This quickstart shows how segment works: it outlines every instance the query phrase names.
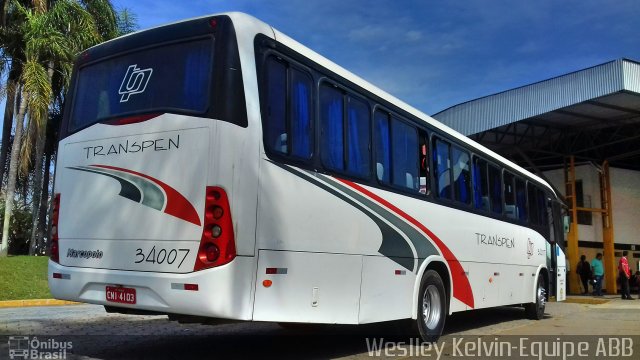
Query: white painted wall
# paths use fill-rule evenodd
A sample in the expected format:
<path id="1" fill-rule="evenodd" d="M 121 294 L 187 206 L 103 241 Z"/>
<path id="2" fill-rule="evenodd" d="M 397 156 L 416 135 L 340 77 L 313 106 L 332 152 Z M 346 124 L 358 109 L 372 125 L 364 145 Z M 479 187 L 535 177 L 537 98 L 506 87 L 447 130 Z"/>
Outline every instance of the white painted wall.
<path id="1" fill-rule="evenodd" d="M 640 245 L 640 172 L 625 169 L 611 168 L 611 179 L 613 210 L 614 235 L 616 243 L 623 243 Z M 637 245 L 636 250 L 640 250 Z"/>
<path id="2" fill-rule="evenodd" d="M 611 184 L 615 243 L 636 244 L 640 250 L 640 201 L 640 172 L 616 168 L 610 168 L 610 178 Z M 576 166 L 576 180 L 582 180 L 586 207 L 601 208 L 599 176 L 598 169 L 591 165 Z M 598 213 L 593 213 L 593 225 L 579 225 L 578 232 L 580 241 L 602 242 L 602 216 Z M 564 176 L 562 169 L 543 172 L 545 175 L 564 196 L 565 191 Z"/>

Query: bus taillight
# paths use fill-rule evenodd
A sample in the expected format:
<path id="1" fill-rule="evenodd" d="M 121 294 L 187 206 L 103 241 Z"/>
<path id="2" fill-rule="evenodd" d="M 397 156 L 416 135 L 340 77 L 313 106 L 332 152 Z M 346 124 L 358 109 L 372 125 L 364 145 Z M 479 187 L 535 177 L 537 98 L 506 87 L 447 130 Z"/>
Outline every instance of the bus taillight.
<path id="1" fill-rule="evenodd" d="M 59 214 L 60 202 L 60 193 L 57 193 L 54 195 L 53 202 L 52 224 L 50 240 L 51 239 L 50 259 L 55 262 L 59 264 L 59 260 L 58 225 Z"/>
<path id="2" fill-rule="evenodd" d="M 221 187 L 207 187 L 206 194 L 205 212 L 202 236 L 194 268 L 195 271 L 227 264 L 236 257 L 236 250 L 234 237 L 233 224 L 227 194 Z"/>

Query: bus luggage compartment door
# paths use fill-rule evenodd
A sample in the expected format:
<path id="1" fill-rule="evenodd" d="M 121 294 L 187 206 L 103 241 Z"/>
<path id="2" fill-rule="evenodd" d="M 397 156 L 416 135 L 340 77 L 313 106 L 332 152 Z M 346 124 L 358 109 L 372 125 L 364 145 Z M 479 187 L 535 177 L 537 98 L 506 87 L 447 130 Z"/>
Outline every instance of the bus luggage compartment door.
<path id="1" fill-rule="evenodd" d="M 362 266 L 362 256 L 356 255 L 259 250 L 254 311 L 254 320 L 267 321 L 313 323 L 326 323 L 357 324 Z"/>

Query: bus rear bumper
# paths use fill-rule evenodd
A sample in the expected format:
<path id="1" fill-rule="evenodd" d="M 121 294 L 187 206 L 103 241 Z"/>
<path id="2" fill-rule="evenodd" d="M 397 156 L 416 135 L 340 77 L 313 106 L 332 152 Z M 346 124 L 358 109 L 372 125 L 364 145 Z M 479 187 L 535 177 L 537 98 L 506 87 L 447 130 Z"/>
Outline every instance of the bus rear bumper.
<path id="1" fill-rule="evenodd" d="M 183 274 L 126 271 L 116 270 L 70 267 L 49 261 L 48 272 L 48 282 L 51 293 L 57 299 L 141 310 L 239 320 L 251 320 L 255 270 L 255 258 L 238 256 L 230 263 L 220 267 Z M 134 305 L 106 301 L 106 286 L 121 286 L 135 289 L 136 301 Z M 192 286 L 187 286 L 192 290 L 185 290 L 185 284 L 197 284 L 197 290 Z"/>

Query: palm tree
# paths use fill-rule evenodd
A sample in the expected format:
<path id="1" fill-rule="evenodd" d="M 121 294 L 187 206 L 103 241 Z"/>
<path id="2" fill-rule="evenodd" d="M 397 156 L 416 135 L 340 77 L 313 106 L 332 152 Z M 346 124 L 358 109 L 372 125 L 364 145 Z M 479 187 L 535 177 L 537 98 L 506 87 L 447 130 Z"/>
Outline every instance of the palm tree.
<path id="1" fill-rule="evenodd" d="M 12 148 L 9 170 L 9 178 L 6 191 L 6 200 L 2 246 L 6 247 L 13 204 L 18 168 L 25 174 L 29 169 L 32 149 L 35 144 L 36 160 L 33 197 L 34 230 L 33 237 L 37 236 L 41 192 L 43 171 L 48 171 L 47 166 L 43 170 L 42 161 L 44 148 L 46 141 L 46 127 L 50 105 L 53 99 L 54 90 L 61 92 L 65 90 L 68 84 L 70 70 L 76 53 L 107 38 L 117 35 L 116 16 L 109 0 L 85 0 L 81 1 L 65 0 L 56 0 L 48 11 L 42 0 L 34 3 L 34 9 L 29 9 L 14 0 L 12 4 L 16 12 L 22 16 L 20 31 L 24 38 L 25 57 L 22 75 L 20 79 L 20 99 L 16 122 L 16 131 Z M 26 118 L 30 123 L 26 141 L 21 138 Z M 65 74 L 60 82 L 54 84 L 54 75 L 56 71 Z M 33 253 L 37 247 L 35 239 L 31 247 Z"/>

